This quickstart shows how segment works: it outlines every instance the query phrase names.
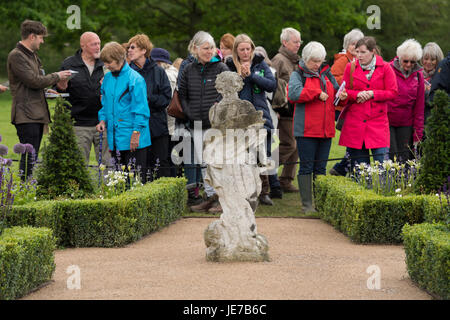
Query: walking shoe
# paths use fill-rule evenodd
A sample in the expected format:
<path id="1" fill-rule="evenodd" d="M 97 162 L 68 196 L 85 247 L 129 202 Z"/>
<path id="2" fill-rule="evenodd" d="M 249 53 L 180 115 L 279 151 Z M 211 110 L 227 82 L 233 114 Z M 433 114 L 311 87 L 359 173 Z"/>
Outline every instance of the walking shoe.
<path id="1" fill-rule="evenodd" d="M 273 202 L 269 196 L 270 195 L 261 195 L 260 194 L 259 199 L 260 204 L 264 205 L 268 205 L 272 206 L 273 204 Z"/>
<path id="2" fill-rule="evenodd" d="M 208 212 L 208 210 L 216 204 L 218 200 L 218 198 L 217 194 L 214 194 L 214 195 L 208 198 L 199 204 L 190 207 L 191 211 L 196 212 Z"/>
<path id="3" fill-rule="evenodd" d="M 213 214 L 218 214 L 223 213 L 223 210 L 219 202 L 218 201 L 216 206 L 212 206 L 208 211 L 208 213 Z"/>
<path id="4" fill-rule="evenodd" d="M 275 198 L 282 199 L 282 191 L 281 187 L 276 187 L 278 188 L 271 188 L 270 197 L 271 198 Z"/>
<path id="5" fill-rule="evenodd" d="M 281 184 L 281 188 L 283 192 L 290 193 L 294 193 L 299 192 L 299 188 L 298 190 L 290 181 L 289 183 Z"/>

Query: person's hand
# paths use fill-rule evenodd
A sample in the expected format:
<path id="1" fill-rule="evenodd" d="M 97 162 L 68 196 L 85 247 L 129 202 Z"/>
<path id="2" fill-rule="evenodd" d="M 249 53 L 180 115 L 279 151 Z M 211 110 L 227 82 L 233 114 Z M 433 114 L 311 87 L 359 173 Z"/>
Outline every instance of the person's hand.
<path id="1" fill-rule="evenodd" d="M 60 94 L 55 90 L 51 89 L 47 89 L 47 93 L 56 94 Z"/>
<path id="2" fill-rule="evenodd" d="M 7 89 L 8 91 L 8 87 L 1 85 L 0 86 L 0 93 L 2 93 L 6 91 Z"/>
<path id="3" fill-rule="evenodd" d="M 248 64 L 243 64 L 241 70 L 242 76 L 244 77 L 248 77 L 250 74 L 250 65 Z"/>
<path id="4" fill-rule="evenodd" d="M 139 145 L 139 141 L 140 133 L 138 132 L 133 132 L 133 133 L 130 140 L 130 151 L 134 152 L 138 147 Z"/>
<path id="5" fill-rule="evenodd" d="M 345 92 L 345 88 L 340 94 L 339 97 L 340 101 L 341 99 L 342 101 L 347 99 L 348 95 L 346 91 Z"/>
<path id="6" fill-rule="evenodd" d="M 322 91 L 320 94 L 319 99 L 322 101 L 326 101 L 328 98 L 329 97 L 328 94 Z"/>
<path id="7" fill-rule="evenodd" d="M 428 84 L 430 85 L 425 84 L 425 91 L 430 91 L 431 89 L 431 84 Z"/>
<path id="8" fill-rule="evenodd" d="M 62 80 L 57 83 L 57 88 L 60 90 L 65 91 L 67 89 L 68 85 L 68 80 Z"/>
<path id="9" fill-rule="evenodd" d="M 374 97 L 373 91 L 362 91 L 357 94 L 357 103 L 362 103 Z"/>
<path id="10" fill-rule="evenodd" d="M 62 70 L 64 71 L 57 72 L 57 73 L 61 82 L 61 80 L 66 80 L 71 76 L 71 72 L 68 70 Z"/>
<path id="11" fill-rule="evenodd" d="M 103 120 L 99 122 L 96 126 L 96 130 L 99 132 L 104 132 L 106 127 L 105 123 Z"/>
<path id="12" fill-rule="evenodd" d="M 104 77 L 103 76 L 100 80 L 100 84 L 102 85 Z"/>

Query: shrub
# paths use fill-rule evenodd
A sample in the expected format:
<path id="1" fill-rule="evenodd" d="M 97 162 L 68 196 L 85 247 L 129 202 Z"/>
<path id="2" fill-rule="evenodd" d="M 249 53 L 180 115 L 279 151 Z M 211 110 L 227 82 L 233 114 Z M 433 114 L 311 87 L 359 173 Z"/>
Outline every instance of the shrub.
<path id="1" fill-rule="evenodd" d="M 441 217 L 441 205 L 438 197 L 426 195 L 408 195 L 403 197 L 378 195 L 373 190 L 368 190 L 345 177 L 327 176 L 317 176 L 315 183 L 315 203 L 320 217 L 348 236 L 354 241 L 364 243 L 398 243 L 402 242 L 401 233 L 402 227 L 407 223 L 414 224 L 423 222 L 425 217 L 437 219 Z"/>
<path id="2" fill-rule="evenodd" d="M 128 191 L 116 197 L 109 199 L 66 200 L 56 201 L 40 201 L 24 206 L 13 206 L 8 222 L 9 225 L 32 225 L 38 227 L 47 227 L 53 230 L 60 246 L 69 247 L 110 247 L 121 246 L 137 240 L 149 233 L 169 224 L 180 217 L 183 212 L 187 198 L 185 187 L 186 182 L 185 178 L 162 178 L 136 189 Z"/>
<path id="3" fill-rule="evenodd" d="M 2 235 L 0 235 L 0 299 L 16 299 L 28 293 L 43 283 L 50 280 L 55 269 L 53 252 L 56 247 L 56 242 L 51 230 L 44 228 L 20 227 L 5 229 Z"/>
<path id="4" fill-rule="evenodd" d="M 417 180 L 416 187 L 417 192 L 429 193 L 431 192 L 435 193 L 447 180 L 450 175 L 450 162 L 448 159 L 450 152 L 450 104 L 448 96 L 444 91 L 440 90 L 435 92 L 433 107 L 431 115 L 427 120 L 427 124 L 425 127 L 426 139 L 423 144 L 423 156 L 421 160 L 422 165 L 422 169 Z"/>
<path id="5" fill-rule="evenodd" d="M 51 130 L 50 132 L 48 145 L 43 147 L 43 163 L 38 168 L 36 174 L 36 178 L 38 185 L 36 192 L 38 198 L 45 199 L 53 199 L 62 196 L 66 196 L 74 198 L 83 198 L 85 195 L 93 192 L 93 187 L 87 169 L 85 161 L 78 146 L 73 128 L 73 121 L 70 114 L 70 110 L 66 106 L 67 102 L 58 97 L 55 107 L 53 121 L 50 125 Z"/>
<path id="6" fill-rule="evenodd" d="M 406 224 L 403 229 L 403 239 L 406 256 L 406 261 L 408 272 L 412 280 L 418 283 L 420 287 L 438 295 L 444 299 L 450 299 L 450 229 L 442 223 L 436 224 L 426 223 L 412 226 Z"/>

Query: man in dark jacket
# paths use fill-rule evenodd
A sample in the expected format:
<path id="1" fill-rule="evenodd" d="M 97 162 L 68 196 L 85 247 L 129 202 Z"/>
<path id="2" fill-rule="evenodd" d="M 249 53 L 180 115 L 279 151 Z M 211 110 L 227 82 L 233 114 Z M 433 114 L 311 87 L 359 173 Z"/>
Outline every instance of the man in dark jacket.
<path id="1" fill-rule="evenodd" d="M 70 77 L 70 71 L 62 71 L 44 76 L 44 71 L 40 60 L 36 53 L 47 34 L 47 29 L 42 23 L 37 21 L 25 20 L 21 26 L 21 41 L 17 43 L 16 47 L 9 53 L 7 61 L 7 69 L 11 93 L 13 98 L 11 114 L 11 123 L 15 125 L 20 142 L 23 144 L 27 143 L 32 145 L 35 152 L 34 156 L 37 159 L 43 132 L 47 130 L 47 126 L 50 121 L 50 115 L 45 95 L 44 89 Z M 25 167 L 27 154 L 23 154 L 20 163 L 19 167 L 22 173 L 23 181 L 28 176 L 32 174 L 32 161 L 28 161 L 27 167 Z"/>
<path id="2" fill-rule="evenodd" d="M 450 52 L 448 52 L 447 56 L 440 62 L 437 68 L 436 74 L 433 79 L 432 84 L 432 86 L 430 90 L 430 99 L 433 100 L 434 94 L 436 90 L 445 90 L 450 97 Z"/>
<path id="3" fill-rule="evenodd" d="M 70 70 L 78 72 L 72 79 L 58 84 L 57 88 L 61 91 L 69 93 L 68 101 L 72 104 L 71 113 L 72 117 L 75 121 L 74 125 L 74 129 L 78 144 L 88 165 L 90 154 L 92 145 L 94 145 L 97 162 L 99 162 L 100 134 L 96 129 L 98 122 L 98 112 L 101 108 L 100 89 L 102 80 L 104 75 L 103 66 L 103 62 L 99 59 L 100 55 L 100 40 L 97 34 L 90 32 L 84 32 L 80 38 L 80 48 L 75 55 L 65 59 L 61 66 L 61 70 Z M 110 154 L 107 141 L 106 132 L 102 132 L 102 148 L 101 159 L 103 164 L 109 165 Z"/>

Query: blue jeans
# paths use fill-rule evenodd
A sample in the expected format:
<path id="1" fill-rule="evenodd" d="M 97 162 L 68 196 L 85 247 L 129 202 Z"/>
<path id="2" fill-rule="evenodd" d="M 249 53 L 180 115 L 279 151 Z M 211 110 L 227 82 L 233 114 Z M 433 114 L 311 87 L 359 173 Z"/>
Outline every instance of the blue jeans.
<path id="1" fill-rule="evenodd" d="M 300 137 L 296 137 L 297 147 L 298 152 L 300 160 L 300 166 L 298 175 L 306 175 L 314 173 L 316 175 L 325 175 L 327 162 L 331 146 L 331 138 L 316 138 Z M 322 161 L 316 161 L 318 160 L 324 160 Z"/>
<path id="2" fill-rule="evenodd" d="M 361 163 L 365 163 L 370 164 L 369 149 L 366 149 L 364 143 L 361 149 L 347 148 L 351 158 L 355 158 L 356 159 L 351 159 L 351 170 L 353 173 L 353 167 L 357 164 Z M 388 160 L 389 157 L 387 153 L 389 152 L 389 148 L 388 147 L 384 147 L 382 148 L 378 148 L 370 149 L 371 152 L 373 157 L 374 161 L 379 161 L 381 164 L 384 160 Z"/>

